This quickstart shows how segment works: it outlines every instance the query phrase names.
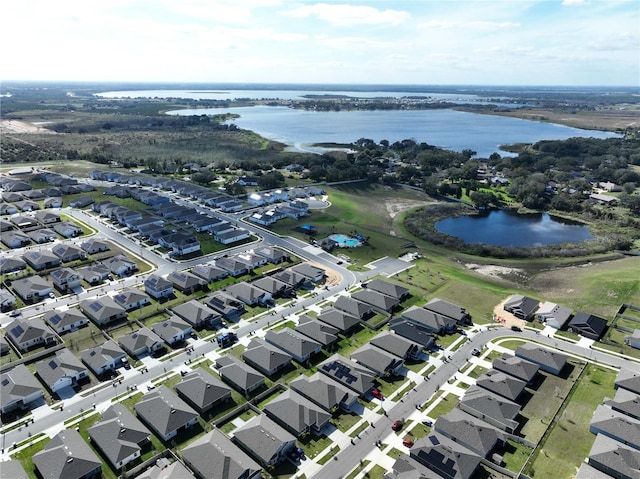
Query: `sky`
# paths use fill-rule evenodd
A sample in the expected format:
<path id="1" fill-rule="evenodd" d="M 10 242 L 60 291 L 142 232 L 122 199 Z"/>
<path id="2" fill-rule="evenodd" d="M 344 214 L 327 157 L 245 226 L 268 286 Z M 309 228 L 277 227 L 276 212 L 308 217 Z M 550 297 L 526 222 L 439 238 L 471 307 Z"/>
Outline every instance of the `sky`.
<path id="1" fill-rule="evenodd" d="M 640 86 L 640 0 L 371 0 L 361 1 L 227 0 L 30 0 L 2 2 L 3 43 L 0 58 L 0 80 L 151 82 L 196 82 L 461 85 L 549 85 Z"/>

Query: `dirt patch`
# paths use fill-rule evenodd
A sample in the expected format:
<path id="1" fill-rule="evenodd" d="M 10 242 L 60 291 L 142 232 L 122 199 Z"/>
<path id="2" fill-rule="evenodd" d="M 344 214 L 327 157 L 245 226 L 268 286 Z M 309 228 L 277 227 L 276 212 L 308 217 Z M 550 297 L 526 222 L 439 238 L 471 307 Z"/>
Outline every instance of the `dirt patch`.
<path id="1" fill-rule="evenodd" d="M 388 213 L 391 218 L 395 218 L 398 214 L 402 212 L 413 208 L 430 204 L 434 203 L 434 201 L 415 200 L 405 199 L 386 199 L 385 202 L 385 207 Z"/>
<path id="2" fill-rule="evenodd" d="M 21 121 L 9 119 L 10 120 L 0 120 L 0 131 L 6 134 L 10 133 L 19 134 L 57 134 L 57 132 L 48 129 L 41 126 Z"/>
<path id="3" fill-rule="evenodd" d="M 325 270 L 325 286 L 331 287 L 339 284 L 342 279 L 342 276 L 334 270 L 330 269 L 326 269 L 326 266 L 316 263 L 312 261 L 308 261 L 306 262 L 318 268 Z"/>
<path id="4" fill-rule="evenodd" d="M 483 265 L 471 263 L 466 263 L 464 266 L 468 269 L 488 277 L 512 280 L 516 279 L 523 280 L 527 279 L 528 277 L 523 270 L 518 268 L 494 265 Z"/>

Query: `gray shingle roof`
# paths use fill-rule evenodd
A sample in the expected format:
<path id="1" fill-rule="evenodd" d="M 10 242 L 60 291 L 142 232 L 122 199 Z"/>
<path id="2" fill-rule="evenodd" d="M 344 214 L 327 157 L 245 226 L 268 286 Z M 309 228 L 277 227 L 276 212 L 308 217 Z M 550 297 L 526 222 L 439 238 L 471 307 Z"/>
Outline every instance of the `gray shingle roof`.
<path id="1" fill-rule="evenodd" d="M 477 379 L 476 384 L 477 385 L 506 398 L 510 400 L 515 401 L 525 388 L 526 383 L 523 381 L 494 369 L 491 369 Z"/>
<path id="2" fill-rule="evenodd" d="M 350 315 L 343 311 L 338 310 L 334 308 L 323 309 L 316 319 L 328 325 L 336 328 L 342 332 L 348 331 L 357 326 L 360 322 L 359 318 Z"/>
<path id="3" fill-rule="evenodd" d="M 221 319 L 220 313 L 204 305 L 196 300 L 192 300 L 174 307 L 172 311 L 193 326 L 198 327 L 203 325 L 207 322 L 219 322 Z"/>
<path id="4" fill-rule="evenodd" d="M 458 409 L 454 408 L 448 413 L 439 417 L 433 426 L 435 431 L 456 441 L 478 454 L 486 458 L 499 443 L 506 440 L 505 435 L 502 431 L 477 418 Z"/>
<path id="5" fill-rule="evenodd" d="M 371 305 L 346 296 L 340 296 L 335 302 L 333 306 L 336 309 L 344 312 L 350 315 L 360 319 L 365 315 L 371 311 L 372 307 Z"/>
<path id="6" fill-rule="evenodd" d="M 375 279 L 367 282 L 367 289 L 371 290 L 376 291 L 385 295 L 396 299 L 400 299 L 409 294 L 409 290 L 405 287 L 389 281 L 385 281 L 380 279 Z"/>
<path id="7" fill-rule="evenodd" d="M 216 360 L 216 366 L 222 378 L 242 391 L 249 391 L 265 383 L 265 376 L 250 366 L 238 359 L 230 355 L 226 355 Z"/>
<path id="8" fill-rule="evenodd" d="M 464 322 L 471 318 L 464 308 L 456 304 L 437 298 L 433 298 L 428 303 L 424 305 L 424 308 L 453 319 L 457 322 Z"/>
<path id="9" fill-rule="evenodd" d="M 86 367 L 66 348 L 58 351 L 53 358 L 48 358 L 38 362 L 35 365 L 35 369 L 40 378 L 51 388 L 59 380 L 64 377 L 74 377 L 83 372 L 87 373 Z"/>
<path id="10" fill-rule="evenodd" d="M 622 388 L 640 394 L 640 372 L 635 372 L 629 369 L 622 368 L 619 372 L 616 378 L 615 383 L 615 388 Z"/>
<path id="11" fill-rule="evenodd" d="M 557 374 L 565 365 L 567 361 L 567 356 L 561 353 L 554 351 L 533 343 L 524 343 L 516 348 L 515 355 L 523 358 L 539 365 L 541 369 Z"/>
<path id="12" fill-rule="evenodd" d="M 613 399 L 606 400 L 603 404 L 604 404 L 610 407 L 614 410 L 621 412 L 635 419 L 640 419 L 640 395 L 622 388 L 618 388 Z"/>
<path id="13" fill-rule="evenodd" d="M 283 425 L 296 435 L 300 435 L 314 427 L 318 430 L 325 426 L 331 418 L 331 414 L 323 410 L 318 406 L 296 392 L 289 389 L 271 401 L 264 407 L 264 411 Z"/>
<path id="14" fill-rule="evenodd" d="M 590 424 L 590 432 L 605 434 L 613 439 L 617 440 L 637 449 L 640 449 L 640 421 L 613 410 L 603 405 L 599 405 L 596 409 L 592 417 Z"/>
<path id="15" fill-rule="evenodd" d="M 359 395 L 363 395 L 372 389 L 374 385 L 375 375 L 368 369 L 336 353 L 332 356 L 318 365 L 318 371 L 326 375 L 352 390 L 356 391 Z"/>
<path id="16" fill-rule="evenodd" d="M 612 477 L 629 478 L 640 478 L 640 451 L 632 448 L 601 434 L 598 434 L 590 451 L 588 460 L 590 465 L 601 471 L 610 473 Z"/>
<path id="17" fill-rule="evenodd" d="M 290 383 L 291 388 L 328 411 L 338 407 L 341 403 L 350 404 L 357 398 L 357 394 L 329 377 L 323 374 L 317 372 L 311 376 L 301 376 Z"/>
<path id="18" fill-rule="evenodd" d="M 490 419 L 497 421 L 506 428 L 514 430 L 518 427 L 518 423 L 515 419 L 521 409 L 518 404 L 508 400 L 477 386 L 471 386 L 465 393 L 460 402 L 460 408 L 465 411 L 477 417 L 482 416 L 488 423 Z"/>
<path id="19" fill-rule="evenodd" d="M 231 389 L 211 374 L 202 368 L 199 368 L 185 375 L 180 383 L 176 384 L 175 389 L 178 393 L 200 411 L 208 410 L 212 405 L 225 400 L 231 398 Z"/>
<path id="20" fill-rule="evenodd" d="M 119 338 L 119 343 L 122 348 L 128 351 L 132 354 L 138 354 L 138 351 L 142 350 L 146 352 L 158 347 L 157 345 L 163 341 L 157 334 L 145 327 L 144 327 L 135 332 L 130 333 Z"/>
<path id="21" fill-rule="evenodd" d="M 306 358 L 317 351 L 321 348 L 321 344 L 289 328 L 285 328 L 281 330 L 270 330 L 265 334 L 265 339 L 268 343 L 272 344 L 296 358 Z"/>
<path id="22" fill-rule="evenodd" d="M 93 443 L 97 446 L 116 469 L 120 468 L 118 463 L 141 449 L 150 437 L 151 433 L 127 408 L 117 403 L 105 410 L 100 421 L 88 429 L 88 433 Z"/>
<path id="23" fill-rule="evenodd" d="M 198 413 L 194 410 L 174 393 L 165 386 L 161 385 L 156 389 L 144 395 L 142 399 L 134 407 L 137 414 L 145 420 L 151 427 L 165 436 L 190 422 L 195 418 L 198 417 Z"/>
<path id="24" fill-rule="evenodd" d="M 386 331 L 376 335 L 369 343 L 375 346 L 400 358 L 406 358 L 421 351 L 422 347 L 417 343 L 398 335 L 388 331 Z"/>
<path id="25" fill-rule="evenodd" d="M 234 430 L 234 437 L 245 449 L 250 451 L 265 464 L 271 462 L 273 457 L 280 449 L 283 443 L 291 443 L 295 444 L 295 437 L 264 414 L 260 414 Z"/>
<path id="26" fill-rule="evenodd" d="M 360 301 L 382 310 L 386 311 L 390 311 L 399 304 L 399 299 L 392 297 L 376 291 L 366 289 L 364 290 L 357 291 L 351 294 L 351 298 L 357 301 Z"/>
<path id="27" fill-rule="evenodd" d="M 105 364 L 121 358 L 125 358 L 126 354 L 115 341 L 109 340 L 102 344 L 92 348 L 82 351 L 81 356 L 82 361 L 86 364 L 95 372 L 100 370 Z"/>
<path id="28" fill-rule="evenodd" d="M 306 315 L 304 315 L 299 318 L 299 323 L 295 330 L 303 335 L 316 341 L 325 346 L 332 344 L 338 340 L 338 336 L 339 330 L 329 325 L 316 320 Z"/>
<path id="29" fill-rule="evenodd" d="M 519 379 L 527 383 L 531 382 L 537 373 L 539 366 L 522 358 L 517 357 L 507 353 L 506 353 L 500 358 L 493 361 L 493 368 L 497 370 Z"/>
<path id="30" fill-rule="evenodd" d="M 93 471 L 99 471 L 102 465 L 101 461 L 82 438 L 79 433 L 72 429 L 70 430 L 65 429 L 52 438 L 45 446 L 43 450 L 33 455 L 33 462 L 44 479 L 79 479 L 89 474 Z"/>
<path id="31" fill-rule="evenodd" d="M 458 479 L 469 479 L 472 475 L 481 461 L 481 457 L 460 444 L 453 441 L 446 437 L 436 433 L 431 433 L 428 436 L 417 441 L 410 451 L 410 456 L 421 463 L 440 474 L 443 478 Z"/>
<path id="32" fill-rule="evenodd" d="M 186 464 L 198 473 L 200 477 L 211 479 L 241 479 L 253 477 L 255 473 L 261 469 L 259 465 L 232 442 L 219 430 L 214 429 L 183 449 L 182 457 Z"/>
<path id="33" fill-rule="evenodd" d="M 378 348 L 370 344 L 366 344 L 354 352 L 350 356 L 351 359 L 371 370 L 374 374 L 382 376 L 382 375 L 395 373 L 396 370 L 403 364 L 403 360 L 392 354 Z"/>
<path id="34" fill-rule="evenodd" d="M 20 401 L 27 396 L 37 391 L 42 391 L 42 386 L 31 373 L 24 364 L 20 364 L 9 371 L 0 374 L 0 407 L 3 408 L 15 401 Z"/>
<path id="35" fill-rule="evenodd" d="M 264 340 L 257 338 L 252 339 L 247 348 L 242 354 L 243 359 L 266 374 L 271 374 L 277 370 L 285 367 L 291 363 L 292 356 L 278 348 L 267 343 Z"/>
<path id="36" fill-rule="evenodd" d="M 152 331 L 160 337 L 166 342 L 170 343 L 176 336 L 188 330 L 190 331 L 192 327 L 191 325 L 179 317 L 174 315 L 167 319 L 156 323 L 152 327 Z"/>

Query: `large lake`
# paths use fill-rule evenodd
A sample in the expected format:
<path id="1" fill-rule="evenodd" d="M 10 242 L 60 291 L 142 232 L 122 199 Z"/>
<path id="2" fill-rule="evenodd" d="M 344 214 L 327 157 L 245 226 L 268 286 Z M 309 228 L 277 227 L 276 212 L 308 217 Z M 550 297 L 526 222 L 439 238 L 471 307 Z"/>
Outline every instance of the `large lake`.
<path id="1" fill-rule="evenodd" d="M 522 215 L 510 210 L 490 210 L 483 214 L 443 219 L 435 223 L 435 227 L 439 232 L 462 239 L 467 244 L 486 244 L 495 246 L 526 247 L 566 243 L 579 243 L 593 238 L 587 226 L 583 224 L 578 224 L 553 217 L 545 213 L 528 214 Z"/>
<path id="2" fill-rule="evenodd" d="M 504 156 L 510 155 L 500 150 L 498 146 L 516 143 L 532 143 L 542 139 L 556 140 L 579 137 L 609 138 L 619 136 L 608 132 L 584 130 L 554 124 L 530 121 L 513 118 L 462 112 L 449 109 L 421 110 L 334 111 L 326 112 L 309 111 L 285 107 L 255 106 L 249 107 L 214 109 L 189 109 L 170 111 L 170 115 L 212 115 L 224 113 L 237 114 L 241 117 L 232 121 L 239 127 L 253 131 L 264 137 L 284 143 L 298 150 L 320 152 L 325 150 L 312 146 L 317 143 L 352 143 L 361 138 L 367 138 L 378 142 L 385 139 L 391 142 L 409 139 L 456 151 L 471 149 L 481 157 L 487 157 L 495 151 Z"/>

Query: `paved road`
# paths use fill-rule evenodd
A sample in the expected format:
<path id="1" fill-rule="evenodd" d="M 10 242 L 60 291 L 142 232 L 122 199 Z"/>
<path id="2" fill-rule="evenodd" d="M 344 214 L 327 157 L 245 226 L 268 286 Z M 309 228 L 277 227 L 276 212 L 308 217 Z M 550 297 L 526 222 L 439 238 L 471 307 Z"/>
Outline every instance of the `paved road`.
<path id="1" fill-rule="evenodd" d="M 398 402 L 387 410 L 387 416 L 382 416 L 364 433 L 360 434 L 361 439 L 339 453 L 336 460 L 329 461 L 322 468 L 320 472 L 310 477 L 317 477 L 323 479 L 340 479 L 359 464 L 360 459 L 366 457 L 375 447 L 376 440 L 382 440 L 391 433 L 391 425 L 395 420 L 409 417 L 415 410 L 416 404 L 425 402 L 447 381 L 465 365 L 471 357 L 471 353 L 473 349 L 503 336 L 513 337 L 514 333 L 506 328 L 492 328 L 477 333 L 454 353 L 451 354 L 451 359 L 431 373 L 428 380 L 419 384 L 403 398 L 403 402 Z M 597 351 L 588 350 L 571 342 L 546 337 L 530 331 L 524 331 L 516 334 L 524 338 L 542 343 L 570 354 L 591 358 L 600 362 L 617 367 L 627 366 L 640 367 L 627 360 Z"/>

